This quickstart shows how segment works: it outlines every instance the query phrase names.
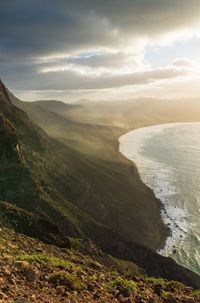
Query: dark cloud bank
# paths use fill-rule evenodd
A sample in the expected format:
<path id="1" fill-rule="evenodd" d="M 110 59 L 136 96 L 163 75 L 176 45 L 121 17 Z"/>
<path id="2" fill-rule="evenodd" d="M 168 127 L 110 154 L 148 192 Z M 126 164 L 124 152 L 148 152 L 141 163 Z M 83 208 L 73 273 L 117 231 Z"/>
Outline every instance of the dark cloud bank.
<path id="1" fill-rule="evenodd" d="M 55 89 L 94 88 L 103 88 L 150 82 L 156 79 L 179 76 L 179 72 L 174 70 L 143 72 L 139 75 L 134 72 L 127 75 L 96 77 L 83 77 L 71 70 L 40 74 L 39 70 L 51 64 L 56 64 L 51 59 L 39 62 L 39 58 L 62 53 L 69 57 L 65 62 L 94 68 L 101 66 L 108 67 L 112 65 L 116 66 L 120 60 L 124 61 L 123 47 L 127 42 L 144 38 L 153 39 L 164 33 L 190 26 L 199 20 L 200 8 L 200 0 L 123 0 L 109 0 L 105 1 L 89 0 L 58 1 L 48 0 L 9 0 L 1 1 L 0 18 L 0 74 L 10 86 L 16 89 L 27 90 L 33 89 L 37 90 L 51 88 Z M 115 56 L 107 53 L 101 55 L 75 58 L 75 54 L 91 52 L 112 47 L 116 52 Z M 58 60 L 57 64 L 64 64 Z"/>

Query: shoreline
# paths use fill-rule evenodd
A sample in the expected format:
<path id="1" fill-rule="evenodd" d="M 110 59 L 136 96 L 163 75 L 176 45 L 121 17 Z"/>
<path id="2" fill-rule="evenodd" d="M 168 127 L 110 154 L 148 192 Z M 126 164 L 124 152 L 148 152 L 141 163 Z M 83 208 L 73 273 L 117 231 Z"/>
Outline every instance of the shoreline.
<path id="1" fill-rule="evenodd" d="M 137 159 L 134 159 L 129 153 L 123 146 L 125 138 L 130 137 L 134 133 L 143 131 L 147 130 L 151 132 L 152 130 L 157 128 L 158 132 L 162 131 L 164 128 L 168 128 L 173 127 L 177 125 L 185 125 L 186 123 L 193 124 L 199 124 L 199 122 L 178 122 L 176 123 L 158 124 L 146 127 L 136 128 L 126 133 L 119 137 L 119 152 L 134 165 L 137 171 L 139 181 L 140 181 L 152 191 L 156 199 L 160 200 L 161 208 L 161 216 L 164 223 L 169 229 L 169 235 L 166 237 L 165 242 L 163 247 L 157 250 L 158 253 L 167 256 L 175 254 L 177 248 L 176 246 L 178 241 L 183 240 L 187 233 L 188 228 L 185 220 L 186 214 L 184 210 L 178 207 L 174 207 L 169 205 L 168 200 L 169 202 L 169 189 L 164 186 L 167 184 L 159 184 L 159 188 L 156 189 L 147 179 L 139 166 Z M 154 133 L 150 135 L 154 135 Z M 148 132 L 147 138 L 149 133 Z"/>

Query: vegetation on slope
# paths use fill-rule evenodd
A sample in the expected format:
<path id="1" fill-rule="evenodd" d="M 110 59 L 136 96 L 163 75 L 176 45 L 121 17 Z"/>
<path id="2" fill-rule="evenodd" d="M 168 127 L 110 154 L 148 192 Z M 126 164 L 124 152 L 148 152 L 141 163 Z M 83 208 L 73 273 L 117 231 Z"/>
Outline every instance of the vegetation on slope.
<path id="1" fill-rule="evenodd" d="M 0 251 L 0 263 L 1 267 L 0 278 L 0 302 L 5 303 L 30 303 L 34 302 L 49 303 L 69 302 L 78 303 L 93 303 L 97 302 L 102 303 L 120 303 L 124 302 L 135 303 L 159 303 L 200 302 L 200 296 L 199 292 L 193 289 L 175 281 L 169 281 L 159 278 L 148 278 L 140 268 L 134 266 L 130 263 L 107 256 L 100 251 L 93 252 L 93 256 L 82 253 L 76 249 L 62 249 L 52 245 L 48 245 L 43 243 L 38 240 L 16 233 L 12 229 L 1 228 Z"/>
<path id="2" fill-rule="evenodd" d="M 199 276 L 176 264 L 173 260 L 160 256 L 144 245 L 154 248 L 160 247 L 164 240 L 167 233 L 167 229 L 162 222 L 160 214 L 160 203 L 156 200 L 151 191 L 140 182 L 134 167 L 118 153 L 116 141 L 119 134 L 119 128 L 90 126 L 85 124 L 85 128 L 92 138 L 96 136 L 99 145 L 94 153 L 84 146 L 82 127 L 80 123 L 67 121 L 68 125 L 64 130 L 71 130 L 70 136 L 73 140 L 61 137 L 52 139 L 44 131 L 28 118 L 24 112 L 12 104 L 10 97 L 5 87 L 1 82 L 0 103 L 0 110 L 3 116 L 2 129 L 6 139 L 2 143 L 0 158 L 2 164 L 0 172 L 0 198 L 14 205 L 9 204 L 4 202 L 0 203 L 2 223 L 13 228 L 17 231 L 40 239 L 46 243 L 59 242 L 55 237 L 60 237 L 60 241 L 66 240 L 66 246 L 75 245 L 78 249 L 85 248 L 87 242 L 87 252 L 93 254 L 101 248 L 104 252 L 120 259 L 125 258 L 134 269 L 139 267 L 149 275 L 161 276 L 170 279 L 175 279 L 196 287 L 200 286 Z M 41 111 L 41 108 L 34 105 L 34 109 L 28 105 L 30 112 L 37 114 L 38 123 L 43 120 L 40 112 L 51 119 L 44 123 L 54 128 L 52 117 L 56 117 L 56 123 L 63 126 L 66 119 L 53 112 Z M 104 144 L 109 147 L 107 153 Z M 97 130 L 99 130 L 99 137 L 97 137 Z M 101 154 L 97 150 L 106 152 Z M 29 221 L 30 228 L 26 227 Z M 64 246 L 60 242 L 58 246 Z M 41 260 L 49 260 L 48 257 Z M 21 104 L 18 100 L 14 100 Z"/>
<path id="3" fill-rule="evenodd" d="M 76 205 L 86 211 L 98 221 L 117 230 L 130 239 L 154 249 L 161 248 L 168 234 L 168 229 L 162 221 L 160 211 L 161 205 L 150 190 L 140 182 L 135 167 L 122 156 L 118 153 L 118 138 L 122 131 L 120 127 L 98 125 L 97 113 L 94 113 L 94 123 L 88 124 L 70 120 L 63 117 L 56 113 L 40 107 L 37 102 L 32 104 L 13 99 L 15 103 L 28 113 L 29 116 L 51 136 L 65 144 L 66 148 L 66 162 L 68 159 L 68 166 L 71 171 L 75 170 L 79 175 L 79 179 L 85 182 L 88 186 L 80 190 L 80 196 L 69 196 L 70 192 L 66 186 L 61 187 L 67 189 L 64 194 L 71 201 Z M 83 108 L 82 110 L 87 119 L 87 114 Z M 67 106 L 66 106 L 67 110 L 73 110 Z M 114 123 L 111 119 L 110 124 Z"/>

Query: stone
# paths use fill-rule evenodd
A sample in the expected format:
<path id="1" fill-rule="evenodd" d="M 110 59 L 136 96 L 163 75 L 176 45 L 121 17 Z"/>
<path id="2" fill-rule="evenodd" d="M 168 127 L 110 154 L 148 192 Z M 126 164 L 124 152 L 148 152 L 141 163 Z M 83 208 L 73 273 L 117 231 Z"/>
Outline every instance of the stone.
<path id="1" fill-rule="evenodd" d="M 65 287 L 61 286 L 58 286 L 56 289 L 57 296 L 58 295 L 63 295 L 65 292 Z"/>
<path id="2" fill-rule="evenodd" d="M 91 263 L 88 265 L 94 269 L 98 270 L 102 268 L 102 266 L 99 262 L 95 261 L 91 261 L 93 262 L 89 262 Z"/>
<path id="3" fill-rule="evenodd" d="M 39 271 L 31 268 L 30 268 L 26 270 L 25 275 L 27 281 L 30 282 L 35 282 L 39 280 L 40 274 L 39 276 Z"/>
<path id="4" fill-rule="evenodd" d="M 121 289 L 118 294 L 120 296 L 127 298 L 130 296 L 130 292 L 129 291 L 125 289 Z"/>
<path id="5" fill-rule="evenodd" d="M 5 299 L 7 299 L 7 295 L 0 291 L 0 299 Z M 0 300 L 0 301 L 1 302 L 3 301 Z"/>
<path id="6" fill-rule="evenodd" d="M 177 303 L 178 302 L 174 296 L 174 295 L 170 293 L 165 300 L 166 303 Z"/>
<path id="7" fill-rule="evenodd" d="M 26 269 L 30 267 L 30 263 L 27 261 L 18 260 L 14 262 L 14 266 L 15 264 L 18 268 L 19 267 L 23 269 Z"/>
<path id="8" fill-rule="evenodd" d="M 28 303 L 26 299 L 24 298 L 19 298 L 14 301 L 17 303 Z"/>
<path id="9" fill-rule="evenodd" d="M 195 303 L 196 302 L 195 299 L 188 297 L 183 298 L 183 301 L 181 302 L 186 303 Z"/>
<path id="10" fill-rule="evenodd" d="M 4 275 L 9 276 L 11 275 L 11 273 L 9 269 L 5 266 L 3 268 L 2 266 L 2 271 Z"/>
<path id="11" fill-rule="evenodd" d="M 131 303 L 131 299 L 129 298 L 121 298 L 120 301 L 120 303 Z"/>
<path id="12" fill-rule="evenodd" d="M 93 296 L 94 301 L 95 300 L 100 298 L 101 296 L 102 295 L 98 292 L 96 292 Z"/>
<path id="13" fill-rule="evenodd" d="M 7 246 L 10 246 L 8 247 L 14 250 L 18 249 L 18 246 L 14 244 L 10 243 L 8 243 Z"/>
<path id="14" fill-rule="evenodd" d="M 161 284 L 157 284 L 154 286 L 154 290 L 155 294 L 158 294 L 156 295 L 160 296 L 162 289 L 163 286 Z"/>
<path id="15" fill-rule="evenodd" d="M 10 260 L 14 257 L 13 256 L 7 253 L 2 253 L 2 256 L 4 260 Z"/>

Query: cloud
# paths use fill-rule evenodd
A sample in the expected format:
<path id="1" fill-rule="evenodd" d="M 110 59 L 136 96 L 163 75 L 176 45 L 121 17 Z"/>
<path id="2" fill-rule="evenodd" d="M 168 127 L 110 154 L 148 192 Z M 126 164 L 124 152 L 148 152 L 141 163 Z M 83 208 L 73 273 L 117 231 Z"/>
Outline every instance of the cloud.
<path id="1" fill-rule="evenodd" d="M 199 22 L 200 6 L 199 0 L 139 0 L 126 0 L 122 1 L 118 0 L 103 1 L 91 0 L 78 0 L 68 1 L 60 0 L 56 1 L 50 0 L 9 0 L 1 2 L 0 19 L 0 28 L 1 44 L 0 51 L 5 57 L 12 53 L 16 56 L 37 56 L 58 53 L 77 52 L 81 50 L 118 47 L 125 48 L 129 43 L 133 46 L 133 41 L 136 42 L 142 38 L 149 38 L 176 30 L 187 28 Z"/>
<path id="2" fill-rule="evenodd" d="M 91 75 L 114 74 L 123 74 L 132 72 L 144 69 L 148 69 L 148 64 L 144 65 L 142 62 L 143 58 L 143 52 L 137 51 L 136 50 L 131 53 L 116 52 L 97 52 L 81 53 L 77 55 L 69 56 L 65 58 L 57 58 L 50 61 L 48 57 L 46 60 L 42 60 L 41 65 L 39 68 L 39 72 L 45 73 L 50 72 L 55 72 L 69 70 L 76 71 L 84 75 Z"/>
<path id="3" fill-rule="evenodd" d="M 86 66 L 96 68 L 104 67 L 113 68 L 118 68 L 125 65 L 129 64 L 133 67 L 137 67 L 138 64 L 140 64 L 141 56 L 141 54 L 133 51 L 133 53 L 113 52 L 99 52 L 92 54 L 88 54 L 84 55 L 74 56 L 68 59 L 67 61 L 75 64 L 78 65 Z"/>
<path id="4" fill-rule="evenodd" d="M 176 59 L 173 61 L 173 65 L 179 67 L 187 67 L 185 68 L 191 67 L 195 67 L 193 66 L 197 65 L 197 62 L 193 60 L 185 58 L 178 58 L 180 59 Z"/>
<path id="5" fill-rule="evenodd" d="M 150 65 L 142 63 L 147 44 L 152 44 L 168 37 L 175 39 L 176 35 L 187 32 L 188 36 L 198 33 L 200 21 L 200 4 L 199 0 L 116 0 L 75 0 L 71 1 L 61 0 L 7 0 L 1 2 L 0 17 L 0 67 L 1 75 L 13 89 L 28 90 L 40 90 L 101 89 L 133 85 L 147 84 L 166 79 L 179 77 L 188 73 L 182 69 L 187 66 L 186 60 L 181 62 L 174 62 L 174 66 L 170 68 L 151 70 Z"/>
<path id="6" fill-rule="evenodd" d="M 79 89 L 83 90 L 96 89 L 96 90 L 127 86 L 142 85 L 156 82 L 158 81 L 181 77 L 188 75 L 188 71 L 174 68 L 167 68 L 152 70 L 138 72 L 134 72 L 127 74 L 118 74 L 88 75 L 84 75 L 76 71 L 72 70 L 57 71 L 44 73 L 36 73 L 30 66 L 25 66 L 23 71 L 24 77 L 23 81 L 17 77 L 18 73 L 17 69 L 14 70 L 10 79 L 11 83 L 15 86 L 17 90 L 22 90 L 25 86 L 27 90 L 74 90 Z"/>

